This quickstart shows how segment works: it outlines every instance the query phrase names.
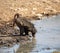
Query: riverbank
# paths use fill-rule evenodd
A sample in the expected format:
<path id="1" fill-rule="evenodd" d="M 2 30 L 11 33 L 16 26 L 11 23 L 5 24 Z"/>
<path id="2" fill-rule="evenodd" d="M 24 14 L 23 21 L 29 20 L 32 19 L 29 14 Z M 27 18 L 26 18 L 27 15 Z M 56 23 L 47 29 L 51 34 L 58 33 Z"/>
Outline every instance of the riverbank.
<path id="1" fill-rule="evenodd" d="M 13 46 L 15 44 L 16 44 L 22 41 L 26 41 L 30 40 L 29 36 L 21 36 L 19 35 L 20 33 L 18 29 L 17 30 L 15 25 L 15 29 L 12 25 L 12 22 L 11 21 L 6 23 L 5 23 L 0 26 L 0 44 L 1 48 L 3 46 L 8 46 L 6 47 Z M 24 45 L 24 42 L 23 43 Z"/>
<path id="2" fill-rule="evenodd" d="M 0 36 L 0 47 L 4 47 L 2 46 L 7 47 L 13 47 L 13 45 L 14 45 L 21 42 L 22 40 L 22 44 L 24 44 L 29 40 L 31 39 L 27 36 Z"/>

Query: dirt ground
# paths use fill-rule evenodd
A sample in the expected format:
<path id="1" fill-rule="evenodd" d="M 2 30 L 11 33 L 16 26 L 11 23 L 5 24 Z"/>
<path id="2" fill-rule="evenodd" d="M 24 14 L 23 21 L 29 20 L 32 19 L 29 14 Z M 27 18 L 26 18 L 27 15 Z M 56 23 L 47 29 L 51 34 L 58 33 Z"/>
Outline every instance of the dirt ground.
<path id="1" fill-rule="evenodd" d="M 4 21 L 8 21 L 12 19 L 13 19 L 14 14 L 17 13 L 22 14 L 22 16 L 29 18 L 29 19 L 33 17 L 34 16 L 42 16 L 43 12 L 45 14 L 54 14 L 58 13 L 56 14 L 60 13 L 60 0 L 0 0 L 0 22 L 1 20 Z"/>

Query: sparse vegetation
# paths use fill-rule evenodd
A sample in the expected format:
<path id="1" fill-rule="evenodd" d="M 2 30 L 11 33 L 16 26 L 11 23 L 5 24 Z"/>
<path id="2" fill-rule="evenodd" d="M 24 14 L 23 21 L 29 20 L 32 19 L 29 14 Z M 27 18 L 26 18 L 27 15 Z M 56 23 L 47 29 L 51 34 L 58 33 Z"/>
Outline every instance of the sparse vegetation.
<path id="1" fill-rule="evenodd" d="M 32 16 L 34 16 L 41 13 L 48 14 L 53 14 L 60 13 L 60 0 L 0 0 L 0 20 L 4 21 L 8 21 L 12 19 L 13 19 L 14 14 L 17 12 L 23 15 L 24 16 L 28 16 L 27 18 L 33 18 L 29 16 Z"/>

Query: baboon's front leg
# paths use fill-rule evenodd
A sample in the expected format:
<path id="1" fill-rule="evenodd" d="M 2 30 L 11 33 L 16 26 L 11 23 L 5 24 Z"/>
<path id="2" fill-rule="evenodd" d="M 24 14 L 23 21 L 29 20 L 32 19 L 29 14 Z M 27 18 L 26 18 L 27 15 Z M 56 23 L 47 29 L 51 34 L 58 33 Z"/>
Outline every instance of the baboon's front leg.
<path id="1" fill-rule="evenodd" d="M 20 29 L 20 36 L 24 36 L 24 33 L 23 35 L 24 31 L 24 28 L 22 26 Z"/>
<path id="2" fill-rule="evenodd" d="M 35 33 L 32 33 L 32 36 L 35 37 Z"/>
<path id="3" fill-rule="evenodd" d="M 25 35 L 29 35 L 28 32 L 29 32 L 26 28 L 25 30 Z"/>

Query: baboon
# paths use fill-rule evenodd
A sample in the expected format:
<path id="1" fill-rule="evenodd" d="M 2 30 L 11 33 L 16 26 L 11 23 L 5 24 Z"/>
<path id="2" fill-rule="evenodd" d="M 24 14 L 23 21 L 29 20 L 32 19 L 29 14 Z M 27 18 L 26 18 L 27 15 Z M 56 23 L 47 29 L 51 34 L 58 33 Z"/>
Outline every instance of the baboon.
<path id="1" fill-rule="evenodd" d="M 34 37 L 36 32 L 37 32 L 33 24 L 24 18 L 18 13 L 17 12 L 14 16 L 14 17 L 13 21 L 14 19 L 13 26 L 16 24 L 19 28 L 20 30 L 20 35 L 24 35 L 22 34 L 25 33 L 25 35 L 30 35 L 27 33 L 31 32 L 33 37 Z"/>

